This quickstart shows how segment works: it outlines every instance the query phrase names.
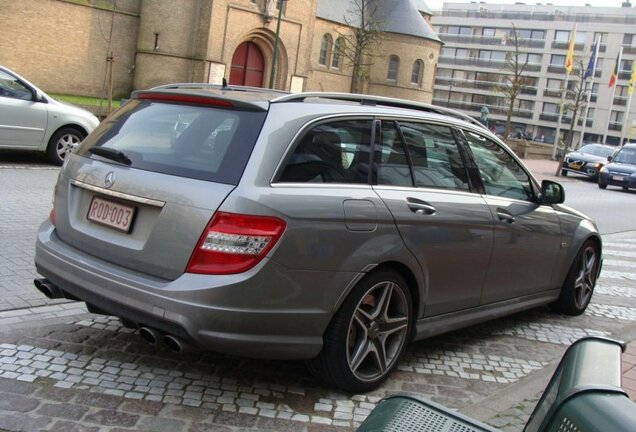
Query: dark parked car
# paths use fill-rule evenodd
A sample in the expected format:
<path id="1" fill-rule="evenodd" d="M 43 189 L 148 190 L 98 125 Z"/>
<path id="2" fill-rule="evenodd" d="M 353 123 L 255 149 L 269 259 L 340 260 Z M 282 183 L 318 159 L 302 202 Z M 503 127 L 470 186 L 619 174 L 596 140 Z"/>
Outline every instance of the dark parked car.
<path id="1" fill-rule="evenodd" d="M 599 188 L 604 189 L 609 185 L 615 186 L 619 186 L 626 190 L 630 188 L 636 188 L 636 144 L 627 144 L 612 157 L 607 158 L 610 162 L 600 170 L 598 182 Z"/>
<path id="2" fill-rule="evenodd" d="M 602 241 L 593 221 L 563 204 L 564 189 L 556 182 L 538 183 L 509 148 L 486 129 L 460 113 L 429 105 L 366 95 L 323 93 L 288 94 L 264 90 L 181 84 L 136 92 L 128 103 L 102 123 L 69 158 L 58 179 L 53 210 L 39 231 L 36 249 L 37 286 L 46 296 L 83 299 L 91 311 L 119 316 L 152 344 L 161 343 L 178 352 L 185 343 L 242 356 L 309 360 L 310 369 L 330 383 L 353 392 L 369 391 L 380 383 L 396 368 L 406 343 L 547 303 L 565 314 L 581 315 L 589 304 L 601 264 Z"/>
<path id="3" fill-rule="evenodd" d="M 607 159 L 616 149 L 616 147 L 600 144 L 587 144 L 576 150 L 567 154 L 562 164 L 561 175 L 565 176 L 570 172 L 590 177 L 594 179 L 598 178 L 599 170 L 607 163 Z"/>

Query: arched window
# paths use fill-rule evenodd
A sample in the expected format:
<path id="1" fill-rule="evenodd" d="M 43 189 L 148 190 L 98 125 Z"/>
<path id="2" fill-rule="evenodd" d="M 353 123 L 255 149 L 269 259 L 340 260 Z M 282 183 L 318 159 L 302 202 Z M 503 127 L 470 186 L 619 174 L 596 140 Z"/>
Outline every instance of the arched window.
<path id="1" fill-rule="evenodd" d="M 411 77 L 411 83 L 421 85 L 422 78 L 424 67 L 423 61 L 418 59 L 413 64 L 412 72 Z"/>
<path id="2" fill-rule="evenodd" d="M 329 34 L 325 34 L 322 39 L 321 44 L 319 58 L 319 64 L 327 66 L 331 53 L 332 39 Z"/>
<path id="3" fill-rule="evenodd" d="M 343 52 L 345 42 L 343 38 L 340 37 L 335 41 L 333 53 L 332 62 L 331 66 L 334 68 L 340 69 L 341 67 Z"/>
<path id="4" fill-rule="evenodd" d="M 387 80 L 396 81 L 397 81 L 398 72 L 399 64 L 399 59 L 396 55 L 392 55 L 389 59 L 388 69 L 387 76 Z"/>

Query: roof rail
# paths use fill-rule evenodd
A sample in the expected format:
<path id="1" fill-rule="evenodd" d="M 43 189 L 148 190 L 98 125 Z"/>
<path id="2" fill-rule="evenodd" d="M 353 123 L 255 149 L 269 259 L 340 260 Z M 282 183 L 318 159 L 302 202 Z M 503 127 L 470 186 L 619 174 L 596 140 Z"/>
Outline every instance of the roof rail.
<path id="1" fill-rule="evenodd" d="M 218 84 L 200 83 L 171 83 L 152 88 L 152 90 L 167 89 L 208 89 L 228 91 L 234 91 L 241 92 L 239 91 L 265 93 L 280 95 L 285 95 L 289 94 L 288 92 L 279 90 L 256 87 L 244 86 L 232 86 L 234 85 L 223 86 Z"/>
<path id="2" fill-rule="evenodd" d="M 487 129 L 482 123 L 464 113 L 449 108 L 441 107 L 430 104 L 379 96 L 346 93 L 330 92 L 307 92 L 305 93 L 288 94 L 269 101 L 272 103 L 295 102 L 302 102 L 306 99 L 311 98 L 318 98 L 353 102 L 357 102 L 363 105 L 376 105 L 401 108 L 410 109 L 427 112 L 454 117 L 485 129 Z"/>

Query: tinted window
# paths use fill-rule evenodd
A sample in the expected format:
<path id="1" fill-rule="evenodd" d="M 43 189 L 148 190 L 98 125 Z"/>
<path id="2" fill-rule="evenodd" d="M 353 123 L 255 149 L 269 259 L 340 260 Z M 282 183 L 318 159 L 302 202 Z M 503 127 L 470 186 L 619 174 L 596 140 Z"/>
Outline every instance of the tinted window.
<path id="1" fill-rule="evenodd" d="M 380 143 L 374 157 L 374 162 L 377 169 L 377 184 L 382 185 L 408 186 L 412 188 L 413 182 L 404 146 L 401 140 L 398 129 L 394 121 L 382 121 L 380 139 Z"/>
<path id="2" fill-rule="evenodd" d="M 103 122 L 85 141 L 78 151 L 78 154 L 112 163 L 112 161 L 88 152 L 90 148 L 97 146 L 121 151 L 131 160 L 133 168 L 186 177 L 230 184 L 237 184 L 242 174 L 264 120 L 266 112 L 251 112 L 200 106 L 183 105 L 134 100 L 129 102 L 114 115 Z"/>
<path id="3" fill-rule="evenodd" d="M 285 165 L 278 181 L 283 182 L 322 183 L 359 183 L 368 184 L 369 178 L 369 158 L 372 120 L 342 120 L 322 124 L 312 127 L 300 140 Z"/>
<path id="4" fill-rule="evenodd" d="M 532 188 L 529 176 L 516 161 L 502 146 L 491 140 L 471 132 L 465 132 L 466 138 L 480 173 L 480 175 L 486 194 L 522 200 L 532 200 L 533 196 Z"/>
<path id="5" fill-rule="evenodd" d="M 405 123 L 400 123 L 400 127 L 407 145 L 408 150 L 413 167 L 414 180 L 417 187 L 427 187 L 468 190 L 469 186 L 467 172 L 462 162 L 457 144 L 449 127 L 422 123 Z"/>

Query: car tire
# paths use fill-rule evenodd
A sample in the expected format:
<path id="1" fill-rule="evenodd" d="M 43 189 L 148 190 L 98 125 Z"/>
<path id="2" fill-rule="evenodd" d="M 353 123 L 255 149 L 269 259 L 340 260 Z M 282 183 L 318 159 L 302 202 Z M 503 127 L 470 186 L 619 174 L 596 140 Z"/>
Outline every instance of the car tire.
<path id="1" fill-rule="evenodd" d="M 412 326 L 412 307 L 411 296 L 404 278 L 393 270 L 378 270 L 367 275 L 356 285 L 334 316 L 325 333 L 323 348 L 319 356 L 307 362 L 310 372 L 330 384 L 350 392 L 366 392 L 375 388 L 385 380 L 395 368 L 410 338 Z"/>
<path id="2" fill-rule="evenodd" d="M 55 132 L 50 139 L 47 148 L 47 153 L 51 162 L 56 165 L 62 165 L 66 156 L 85 138 L 85 134 L 78 129 L 70 127 L 65 127 Z"/>
<path id="3" fill-rule="evenodd" d="M 568 172 L 565 170 L 561 170 L 561 176 L 565 176 L 563 177 L 567 176 Z"/>
<path id="4" fill-rule="evenodd" d="M 601 189 L 605 189 L 607 188 L 607 184 L 604 184 L 599 182 L 598 185 L 599 188 Z"/>
<path id="5" fill-rule="evenodd" d="M 579 315 L 585 311 L 592 297 L 597 276 L 600 257 L 598 247 L 595 242 L 589 240 L 584 243 L 574 259 L 561 290 L 559 298 L 551 306 L 553 310 L 568 315 Z"/>

